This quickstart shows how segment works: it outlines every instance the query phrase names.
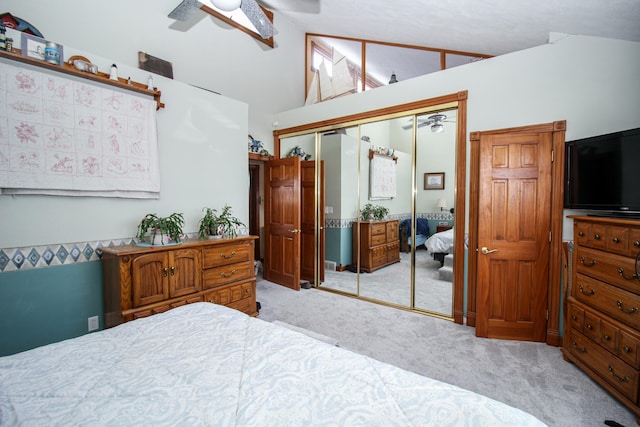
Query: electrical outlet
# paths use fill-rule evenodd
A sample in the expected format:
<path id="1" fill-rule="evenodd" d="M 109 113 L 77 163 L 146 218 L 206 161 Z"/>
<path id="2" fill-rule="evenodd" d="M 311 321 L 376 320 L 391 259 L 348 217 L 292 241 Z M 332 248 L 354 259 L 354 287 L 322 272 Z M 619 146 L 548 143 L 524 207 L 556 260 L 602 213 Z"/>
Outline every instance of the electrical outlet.
<path id="1" fill-rule="evenodd" d="M 99 316 L 88 317 L 88 331 L 91 332 L 99 329 Z"/>

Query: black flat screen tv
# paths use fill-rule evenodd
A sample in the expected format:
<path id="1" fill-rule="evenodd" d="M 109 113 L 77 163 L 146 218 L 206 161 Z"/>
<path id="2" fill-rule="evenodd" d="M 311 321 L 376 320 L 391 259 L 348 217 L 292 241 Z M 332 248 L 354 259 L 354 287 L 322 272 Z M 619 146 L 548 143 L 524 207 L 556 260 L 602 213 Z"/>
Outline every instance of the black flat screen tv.
<path id="1" fill-rule="evenodd" d="M 565 156 L 565 208 L 592 211 L 594 215 L 640 217 L 640 128 L 628 130 L 567 142 Z"/>

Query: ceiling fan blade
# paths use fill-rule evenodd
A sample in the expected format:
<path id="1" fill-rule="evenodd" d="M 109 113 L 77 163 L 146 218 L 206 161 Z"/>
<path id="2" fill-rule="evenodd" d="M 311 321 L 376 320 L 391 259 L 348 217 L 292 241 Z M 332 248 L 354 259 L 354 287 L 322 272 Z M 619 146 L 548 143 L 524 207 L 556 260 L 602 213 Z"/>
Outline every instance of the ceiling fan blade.
<path id="1" fill-rule="evenodd" d="M 255 0 L 242 0 L 240 8 L 255 27 L 262 38 L 267 39 L 273 36 L 273 26 L 271 22 L 260 7 Z"/>
<path id="2" fill-rule="evenodd" d="M 265 4 L 268 9 L 273 10 L 295 12 L 316 14 L 320 13 L 320 0 L 261 0 L 261 3 Z"/>
<path id="3" fill-rule="evenodd" d="M 180 21 L 186 21 L 190 18 L 199 10 L 201 3 L 196 0 L 183 0 L 174 10 L 169 13 L 168 17 Z"/>

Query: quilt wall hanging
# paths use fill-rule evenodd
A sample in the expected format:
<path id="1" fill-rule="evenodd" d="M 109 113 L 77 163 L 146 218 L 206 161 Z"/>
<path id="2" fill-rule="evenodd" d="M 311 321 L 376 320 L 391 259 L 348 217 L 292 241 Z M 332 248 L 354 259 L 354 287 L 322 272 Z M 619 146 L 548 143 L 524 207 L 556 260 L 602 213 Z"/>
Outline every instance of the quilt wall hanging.
<path id="1" fill-rule="evenodd" d="M 43 194 L 118 197 L 159 198 L 160 183 L 156 117 L 156 101 L 151 97 L 91 81 L 62 74 L 0 62 L 0 188 L 3 194 Z"/>
<path id="2" fill-rule="evenodd" d="M 395 157 L 377 153 L 370 151 L 370 189 L 369 200 L 390 199 L 396 197 L 396 166 L 397 158 Z"/>

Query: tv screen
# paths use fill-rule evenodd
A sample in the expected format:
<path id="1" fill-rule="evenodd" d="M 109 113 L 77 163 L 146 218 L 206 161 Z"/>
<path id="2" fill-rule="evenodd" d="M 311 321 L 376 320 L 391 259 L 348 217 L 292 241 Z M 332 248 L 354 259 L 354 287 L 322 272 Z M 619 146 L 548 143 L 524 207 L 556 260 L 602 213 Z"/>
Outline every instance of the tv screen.
<path id="1" fill-rule="evenodd" d="M 640 215 L 640 128 L 572 141 L 566 142 L 565 165 L 565 208 L 571 209 L 594 210 L 615 215 Z"/>

